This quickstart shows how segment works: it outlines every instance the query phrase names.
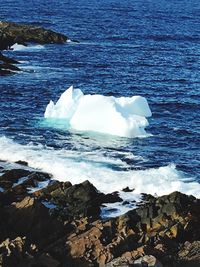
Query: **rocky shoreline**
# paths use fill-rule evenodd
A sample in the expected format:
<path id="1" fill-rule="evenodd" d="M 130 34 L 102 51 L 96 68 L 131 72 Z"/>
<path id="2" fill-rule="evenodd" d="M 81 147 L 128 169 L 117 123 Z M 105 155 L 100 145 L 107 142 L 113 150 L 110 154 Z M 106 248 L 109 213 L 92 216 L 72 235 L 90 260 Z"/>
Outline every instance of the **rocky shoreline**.
<path id="1" fill-rule="evenodd" d="M 70 182 L 60 182 L 52 179 L 51 175 L 30 168 L 26 162 L 17 161 L 12 168 L 7 168 L 6 162 L 1 161 L 0 169 L 0 266 L 15 267 L 35 266 L 54 267 L 58 266 L 62 267 L 117 266 L 142 266 L 167 267 L 186 266 L 191 267 L 200 266 L 200 200 L 175 191 L 168 195 L 156 198 L 150 195 L 144 195 L 143 200 L 137 207 L 123 215 L 110 219 L 101 218 L 101 209 L 104 203 L 113 203 L 122 201 L 117 192 L 106 194 L 101 193 L 88 181 L 73 186 Z"/>
<path id="2" fill-rule="evenodd" d="M 10 50 L 13 45 L 17 43 L 26 46 L 30 43 L 41 44 L 64 44 L 69 40 L 68 37 L 60 33 L 55 32 L 51 30 L 48 30 L 44 28 L 26 24 L 21 24 L 8 22 L 4 22 L 0 21 L 0 75 L 6 75 L 13 74 L 21 69 L 14 64 L 19 64 L 19 62 L 13 59 L 4 56 L 1 52 L 5 50 Z"/>

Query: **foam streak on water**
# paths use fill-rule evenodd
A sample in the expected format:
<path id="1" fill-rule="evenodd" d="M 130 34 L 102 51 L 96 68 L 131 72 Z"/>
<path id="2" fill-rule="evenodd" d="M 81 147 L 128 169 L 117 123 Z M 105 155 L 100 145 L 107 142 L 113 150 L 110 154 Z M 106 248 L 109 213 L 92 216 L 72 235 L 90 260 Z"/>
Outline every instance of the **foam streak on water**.
<path id="1" fill-rule="evenodd" d="M 138 171 L 115 171 L 107 165 L 109 159 L 101 155 L 95 155 L 92 162 L 91 153 L 88 159 L 87 154 L 83 152 L 79 159 L 77 161 L 77 153 L 69 150 L 57 150 L 46 148 L 42 146 L 36 146 L 31 144 L 27 145 L 20 145 L 5 137 L 0 137 L 0 158 L 4 160 L 14 161 L 21 160 L 27 161 L 30 167 L 38 168 L 43 171 L 51 173 L 57 179 L 61 181 L 70 181 L 73 183 L 79 183 L 85 180 L 88 180 L 96 186 L 100 190 L 104 192 L 111 192 L 122 189 L 127 186 L 135 189 L 132 194 L 148 193 L 152 194 L 161 195 L 167 194 L 177 190 L 188 194 L 192 194 L 197 197 L 200 197 L 200 184 L 196 182 L 187 180 L 186 179 L 181 172 L 177 171 L 175 165 L 169 165 L 164 167 L 147 169 Z M 98 157 L 98 162 L 96 165 L 95 163 Z M 128 198 L 130 199 L 130 194 L 127 194 Z M 126 194 L 122 196 L 126 199 Z M 119 165 L 119 158 L 117 161 Z"/>
<path id="2" fill-rule="evenodd" d="M 24 46 L 26 45 L 18 44 L 17 43 L 12 46 L 11 47 L 12 50 L 15 51 L 25 51 L 34 52 L 34 50 L 37 50 L 44 49 L 44 46 L 42 45 L 30 45 Z"/>

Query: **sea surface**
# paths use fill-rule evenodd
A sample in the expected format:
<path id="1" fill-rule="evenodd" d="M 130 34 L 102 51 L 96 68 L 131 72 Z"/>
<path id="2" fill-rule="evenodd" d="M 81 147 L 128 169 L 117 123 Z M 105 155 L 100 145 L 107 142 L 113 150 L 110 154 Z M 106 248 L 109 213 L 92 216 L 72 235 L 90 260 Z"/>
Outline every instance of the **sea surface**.
<path id="1" fill-rule="evenodd" d="M 64 181 L 69 180 L 73 183 L 89 180 L 102 191 L 111 192 L 128 186 L 136 190 L 127 197 L 143 193 L 150 193 L 160 195 L 177 190 L 200 197 L 200 60 L 200 0 L 137 0 L 133 1 L 127 0 L 81 0 L 77 1 L 65 0 L 37 0 L 33 1 L 17 0 L 1 0 L 0 20 L 39 25 L 65 34 L 72 40 L 79 40 L 80 44 L 68 43 L 61 45 L 36 45 L 5 52 L 5 54 L 19 60 L 23 71 L 15 75 L 0 77 L 0 159 L 9 161 L 26 160 L 30 166 L 53 173 L 54 177 Z M 145 138 L 123 138 L 90 132 L 69 131 L 61 124 L 47 123 L 44 118 L 45 109 L 50 99 L 57 101 L 61 94 L 71 85 L 79 88 L 86 94 L 112 95 L 116 97 L 138 95 L 146 97 L 152 112 L 152 117 L 148 119 L 150 125 L 146 130 L 150 135 Z"/>

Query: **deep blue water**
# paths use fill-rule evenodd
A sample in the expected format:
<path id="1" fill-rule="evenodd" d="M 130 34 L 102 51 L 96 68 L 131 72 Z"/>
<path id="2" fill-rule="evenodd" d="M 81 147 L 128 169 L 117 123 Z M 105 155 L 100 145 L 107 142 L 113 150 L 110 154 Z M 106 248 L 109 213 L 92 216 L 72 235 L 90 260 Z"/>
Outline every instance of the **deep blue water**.
<path id="1" fill-rule="evenodd" d="M 0 77 L 0 136 L 4 136 L 18 143 L 25 145 L 31 142 L 35 144 L 42 144 L 57 150 L 64 149 L 80 152 L 79 147 L 88 151 L 99 151 L 103 149 L 104 155 L 119 158 L 128 164 L 128 169 L 142 169 L 166 166 L 173 163 L 190 178 L 200 180 L 200 73 L 200 2 L 196 0 L 187 1 L 173 0 L 126 0 L 122 1 L 116 0 L 81 0 L 77 1 L 65 0 L 37 0 L 33 1 L 17 0 L 6 0 L 1 2 L 0 15 L 0 20 L 36 24 L 66 34 L 71 39 L 79 40 L 81 44 L 47 45 L 42 49 L 7 52 L 4 53 L 23 62 L 21 66 L 24 71 L 12 76 Z M 114 138 L 114 145 L 109 142 L 107 147 L 104 141 L 96 141 L 95 136 L 88 136 L 83 133 L 73 133 L 47 126 L 42 123 L 45 108 L 50 99 L 57 100 L 62 92 L 72 84 L 81 89 L 85 93 L 96 93 L 105 95 L 124 96 L 141 95 L 147 97 L 153 116 L 149 120 L 150 126 L 146 130 L 154 136 L 138 139 Z M 140 157 L 136 159 L 124 157 L 122 152 L 132 153 Z M 114 149 L 120 153 L 113 154 Z M 111 168 L 117 168 L 115 164 Z"/>

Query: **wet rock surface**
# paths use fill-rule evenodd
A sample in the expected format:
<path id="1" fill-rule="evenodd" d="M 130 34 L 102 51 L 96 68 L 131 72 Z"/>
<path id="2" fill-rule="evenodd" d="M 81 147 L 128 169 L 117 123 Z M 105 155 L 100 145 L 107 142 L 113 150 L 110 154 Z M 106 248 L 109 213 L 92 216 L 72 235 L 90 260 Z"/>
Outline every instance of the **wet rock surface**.
<path id="1" fill-rule="evenodd" d="M 15 43 L 20 44 L 27 46 L 29 43 L 46 44 L 52 44 L 50 43 L 61 44 L 66 43 L 68 37 L 60 33 L 55 32 L 44 28 L 31 25 L 24 24 L 20 24 L 0 21 L 0 51 L 7 50 L 10 50 Z M 0 52 L 0 75 L 5 75 L 14 74 L 20 70 L 20 68 L 12 64 L 18 64 L 19 62 L 11 58 L 5 56 Z"/>
<path id="2" fill-rule="evenodd" d="M 100 192 L 88 181 L 73 186 L 70 182 L 60 182 L 52 179 L 51 175 L 29 168 L 26 163 L 18 162 L 17 168 L 7 170 L 1 167 L 0 185 L 1 189 L 0 194 L 0 266 L 61 266 L 65 267 L 102 266 L 112 267 L 117 266 L 152 266 L 157 267 L 200 266 L 200 200 L 193 197 L 176 192 L 169 195 L 156 198 L 149 195 L 144 195 L 141 205 L 121 216 L 106 220 L 101 218 L 101 207 L 105 203 L 122 201 L 117 192 L 106 195 Z"/>
<path id="3" fill-rule="evenodd" d="M 55 32 L 54 31 L 45 29 L 46 28 L 31 25 L 14 23 L 8 22 L 0 22 L 0 39 L 1 41 L 0 50 L 3 50 L 10 49 L 11 46 L 16 43 L 25 45 L 28 42 L 36 43 L 41 44 L 58 43 L 58 44 L 67 42 L 68 37 L 62 34 Z"/>

